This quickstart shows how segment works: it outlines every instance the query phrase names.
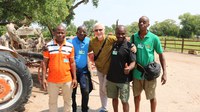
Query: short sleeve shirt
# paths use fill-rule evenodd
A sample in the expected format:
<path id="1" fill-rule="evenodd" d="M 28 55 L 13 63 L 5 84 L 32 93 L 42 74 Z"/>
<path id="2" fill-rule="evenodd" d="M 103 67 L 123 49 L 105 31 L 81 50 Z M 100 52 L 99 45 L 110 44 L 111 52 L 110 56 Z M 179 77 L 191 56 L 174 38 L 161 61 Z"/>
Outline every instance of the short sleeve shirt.
<path id="1" fill-rule="evenodd" d="M 43 52 L 43 54 L 44 58 L 48 58 L 49 60 L 48 68 L 49 68 L 48 76 L 47 81 L 50 82 L 57 83 L 61 83 L 68 82 L 72 80 L 72 78 L 70 70 L 70 64 L 69 59 L 72 58 L 73 60 L 74 56 L 74 48 L 72 44 L 68 42 L 64 41 L 62 45 L 57 44 L 55 40 L 51 40 L 51 41 L 47 43 L 47 46 L 48 50 Z"/>
<path id="2" fill-rule="evenodd" d="M 159 37 L 158 36 L 154 34 L 149 31 L 148 32 L 145 36 L 145 38 L 141 40 L 139 36 L 139 32 L 134 34 L 135 35 L 131 37 L 131 43 L 133 39 L 134 41 L 135 46 L 136 44 L 137 50 L 136 55 L 137 63 L 138 63 L 143 66 L 145 66 L 150 63 L 154 61 L 154 50 L 157 54 L 161 54 L 163 51 L 160 41 Z M 133 77 L 137 79 L 144 79 L 141 77 L 142 73 L 136 69 L 134 69 L 133 73 Z M 134 36 L 134 40 L 133 38 Z"/>
<path id="3" fill-rule="evenodd" d="M 112 51 L 111 56 L 111 62 L 108 74 L 107 75 L 107 80 L 108 80 L 115 83 L 122 83 L 129 82 L 130 80 L 130 76 L 125 74 L 124 73 L 125 64 L 127 63 L 129 65 L 130 63 L 135 61 L 136 59 L 136 57 L 134 53 L 130 51 L 131 47 L 131 43 L 130 43 L 125 40 L 122 44 L 115 43 L 114 42 Z"/>
<path id="4" fill-rule="evenodd" d="M 113 43 L 117 40 L 115 36 L 108 36 L 105 44 L 98 58 L 95 62 L 95 65 L 98 71 L 104 74 L 107 74 L 108 72 L 109 67 L 111 58 L 111 52 Z M 92 51 L 94 52 L 94 55 L 97 55 L 103 43 L 103 42 L 105 39 L 102 41 L 100 42 L 96 37 L 92 37 L 90 41 L 89 48 L 89 52 Z M 105 36 L 103 37 L 107 37 Z"/>
<path id="5" fill-rule="evenodd" d="M 91 38 L 85 37 L 83 41 L 80 41 L 77 36 L 72 39 L 72 43 L 74 47 L 75 51 L 75 60 L 77 69 L 82 69 L 86 67 L 87 65 L 88 60 L 87 58 L 88 54 L 88 50 L 90 39 Z"/>

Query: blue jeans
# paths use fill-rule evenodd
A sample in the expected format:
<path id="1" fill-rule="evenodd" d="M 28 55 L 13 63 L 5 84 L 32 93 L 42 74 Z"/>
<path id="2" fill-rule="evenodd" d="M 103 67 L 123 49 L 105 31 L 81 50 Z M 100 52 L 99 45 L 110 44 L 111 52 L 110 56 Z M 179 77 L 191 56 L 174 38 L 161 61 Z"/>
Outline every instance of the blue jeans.
<path id="1" fill-rule="evenodd" d="M 81 108 L 82 112 L 88 112 L 88 111 L 89 107 L 88 109 L 89 94 L 92 90 L 93 89 L 92 86 L 90 72 L 86 69 L 87 70 L 82 69 L 84 70 L 80 70 L 78 69 L 76 73 L 77 77 L 77 80 L 80 85 L 81 94 L 82 96 Z M 72 106 L 73 112 L 76 112 L 77 110 L 76 97 L 77 87 L 73 89 L 72 96 Z"/>

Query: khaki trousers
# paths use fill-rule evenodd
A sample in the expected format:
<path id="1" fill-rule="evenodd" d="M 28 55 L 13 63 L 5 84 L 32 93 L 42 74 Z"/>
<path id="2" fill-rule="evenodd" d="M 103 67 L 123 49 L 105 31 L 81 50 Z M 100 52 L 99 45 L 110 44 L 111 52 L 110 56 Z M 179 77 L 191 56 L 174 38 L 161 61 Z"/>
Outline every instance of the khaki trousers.
<path id="1" fill-rule="evenodd" d="M 72 109 L 72 98 L 71 100 L 72 91 L 71 82 L 63 83 L 54 83 L 48 82 L 48 86 L 49 102 L 49 112 L 58 112 L 58 108 L 57 103 L 58 98 L 59 90 L 62 89 L 62 93 L 64 102 L 64 107 L 63 112 L 70 112 L 72 111 L 71 107 Z"/>
<path id="2" fill-rule="evenodd" d="M 100 96 L 101 104 L 102 105 L 101 110 L 107 111 L 108 101 L 106 89 L 106 81 L 107 83 L 106 75 L 98 71 L 97 72 L 97 73 L 99 81 L 99 92 Z"/>

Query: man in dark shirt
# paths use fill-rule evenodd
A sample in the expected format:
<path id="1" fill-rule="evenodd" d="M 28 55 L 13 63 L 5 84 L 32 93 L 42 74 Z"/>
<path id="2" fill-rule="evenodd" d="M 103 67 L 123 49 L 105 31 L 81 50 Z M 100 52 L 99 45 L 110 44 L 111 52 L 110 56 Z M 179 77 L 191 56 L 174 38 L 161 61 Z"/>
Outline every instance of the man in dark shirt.
<path id="1" fill-rule="evenodd" d="M 121 25 L 118 25 L 115 31 L 116 37 L 117 37 L 117 41 L 113 44 L 110 67 L 107 77 L 107 94 L 108 98 L 112 98 L 112 100 L 113 108 L 114 112 L 118 112 L 118 95 L 121 100 L 123 107 L 123 112 L 129 112 L 129 106 L 128 102 L 130 90 L 129 83 L 131 81 L 129 73 L 135 67 L 135 63 L 136 57 L 134 53 L 130 51 L 131 47 L 131 43 L 127 42 L 126 38 L 126 31 L 125 26 Z"/>

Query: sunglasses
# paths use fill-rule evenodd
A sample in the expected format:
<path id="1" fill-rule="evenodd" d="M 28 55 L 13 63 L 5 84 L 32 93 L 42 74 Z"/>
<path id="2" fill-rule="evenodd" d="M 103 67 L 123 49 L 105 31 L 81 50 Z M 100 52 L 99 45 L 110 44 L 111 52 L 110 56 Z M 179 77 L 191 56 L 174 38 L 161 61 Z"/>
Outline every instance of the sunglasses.
<path id="1" fill-rule="evenodd" d="M 102 29 L 95 29 L 94 31 L 96 32 L 104 30 Z"/>

